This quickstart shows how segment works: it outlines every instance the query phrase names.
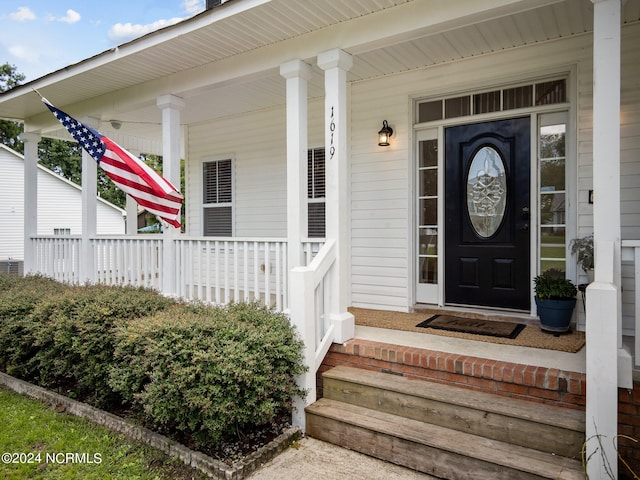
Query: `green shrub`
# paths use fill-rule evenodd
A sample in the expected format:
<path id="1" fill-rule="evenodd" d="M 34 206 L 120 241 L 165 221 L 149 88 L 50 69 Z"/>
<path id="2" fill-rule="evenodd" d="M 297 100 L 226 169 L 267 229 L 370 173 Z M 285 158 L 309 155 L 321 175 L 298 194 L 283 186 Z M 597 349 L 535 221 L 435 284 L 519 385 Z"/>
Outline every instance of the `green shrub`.
<path id="1" fill-rule="evenodd" d="M 0 276 L 0 368 L 10 374 L 22 378 L 26 378 L 28 361 L 35 353 L 35 336 L 33 320 L 30 316 L 38 304 L 69 289 L 70 287 L 45 277 L 37 276 L 18 277 L 4 274 Z"/>
<path id="2" fill-rule="evenodd" d="M 107 383 L 108 373 L 113 357 L 114 345 L 113 328 L 127 320 L 144 317 L 166 308 L 174 302 L 153 291 L 130 287 L 80 286 L 69 289 L 60 295 L 41 302 L 30 315 L 35 337 L 35 351 L 26 374 L 30 377 L 36 378 L 41 385 L 51 388 L 64 389 L 66 393 L 100 407 L 108 407 L 120 403 L 119 397 L 113 394 Z"/>
<path id="3" fill-rule="evenodd" d="M 115 355 L 116 363 L 111 372 L 110 381 L 112 388 L 133 404 L 151 426 L 164 430 L 173 430 L 192 436 L 198 444 L 213 445 L 225 436 L 249 426 L 261 426 L 274 422 L 283 411 L 290 411 L 292 396 L 305 394 L 296 387 L 294 376 L 304 372 L 302 357 L 302 344 L 289 324 L 287 317 L 255 304 L 237 304 L 222 308 L 199 306 L 183 306 L 167 310 L 147 319 L 132 321 L 118 328 Z"/>

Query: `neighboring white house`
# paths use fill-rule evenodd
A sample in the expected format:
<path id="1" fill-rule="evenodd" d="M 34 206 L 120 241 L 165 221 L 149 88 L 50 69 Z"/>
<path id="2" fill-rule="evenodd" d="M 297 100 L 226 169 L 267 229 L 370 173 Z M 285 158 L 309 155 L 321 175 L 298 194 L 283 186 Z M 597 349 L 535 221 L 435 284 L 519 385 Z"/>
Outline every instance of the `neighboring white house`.
<path id="1" fill-rule="evenodd" d="M 81 235 L 82 231 L 82 191 L 81 187 L 38 164 L 38 222 L 37 229 L 38 235 L 53 236 Z M 0 260 L 24 260 L 24 156 L 7 147 L 0 144 L 0 221 L 2 225 L 2 235 L 0 235 Z M 125 210 L 99 198 L 97 210 L 97 234 L 125 234 Z"/>
<path id="2" fill-rule="evenodd" d="M 595 282 L 589 286 L 586 313 L 579 307 L 578 327 L 586 331 L 587 436 L 617 436 L 618 388 L 640 391 L 631 370 L 640 368 L 640 131 L 640 0 L 230 0 L 189 20 L 149 34 L 0 95 L 0 117 L 25 121 L 25 173 L 34 174 L 39 137 L 70 138 L 32 90 L 36 89 L 55 105 L 78 119 L 91 118 L 97 129 L 131 151 L 163 155 L 163 175 L 176 186 L 180 181 L 180 159 L 185 163 L 185 235 L 169 227 L 160 235 L 96 239 L 94 226 L 85 226 L 86 241 L 66 245 L 80 253 L 80 280 L 145 284 L 169 294 L 219 303 L 257 298 L 288 312 L 306 342 L 308 402 L 315 399 L 315 372 L 332 343 L 343 343 L 356 335 L 349 307 L 407 311 L 424 305 L 478 309 L 497 308 L 536 317 L 532 277 L 549 268 L 559 269 L 577 283 L 587 282 L 568 250 L 571 239 L 593 233 L 596 246 Z M 45 251 L 28 269 L 46 269 L 52 251 Z M 26 233 L 26 243 L 37 252 L 47 240 Z M 27 211 L 34 214 L 35 185 L 26 194 Z M 388 143 L 377 139 L 384 124 L 394 129 Z M 85 212 L 94 211 L 93 199 L 85 198 Z"/>

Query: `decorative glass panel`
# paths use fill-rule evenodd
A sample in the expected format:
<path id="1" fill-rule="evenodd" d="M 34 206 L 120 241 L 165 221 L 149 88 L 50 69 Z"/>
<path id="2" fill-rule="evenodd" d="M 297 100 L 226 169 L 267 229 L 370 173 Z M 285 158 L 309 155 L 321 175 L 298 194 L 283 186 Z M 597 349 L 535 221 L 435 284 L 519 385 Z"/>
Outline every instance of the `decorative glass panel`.
<path id="1" fill-rule="evenodd" d="M 473 95 L 474 105 L 474 114 L 490 113 L 491 112 L 500 111 L 501 107 L 501 91 L 495 91 L 478 94 Z"/>
<path id="2" fill-rule="evenodd" d="M 474 229 L 480 237 L 488 238 L 495 234 L 501 224 L 505 212 L 507 191 L 505 170 L 503 162 L 497 151 L 491 147 L 483 147 L 475 155 L 471 162 L 467 180 L 467 207 L 469 216 Z"/>
<path id="3" fill-rule="evenodd" d="M 536 100 L 536 105 L 544 105 L 561 103 L 566 102 L 566 80 L 562 79 L 563 80 L 557 80 L 535 84 Z"/>
<path id="4" fill-rule="evenodd" d="M 419 279 L 420 283 L 434 284 L 437 283 L 437 258 L 426 257 L 428 258 L 419 258 Z"/>
<path id="5" fill-rule="evenodd" d="M 470 114 L 470 96 L 465 96 L 453 98 L 445 99 L 445 118 L 453 118 L 462 116 L 466 116 Z"/>
<path id="6" fill-rule="evenodd" d="M 542 227 L 540 230 L 540 253 L 541 273 L 550 270 L 555 270 L 561 272 L 565 272 L 566 238 L 566 231 L 564 227 L 555 227 Z"/>
<path id="7" fill-rule="evenodd" d="M 437 256 L 437 249 L 438 237 L 436 228 L 421 228 L 419 240 L 420 240 L 420 245 L 419 254 L 422 255 Z"/>
<path id="8" fill-rule="evenodd" d="M 419 166 L 420 168 L 429 167 L 437 167 L 437 140 L 427 140 L 420 142 L 420 153 Z"/>
<path id="9" fill-rule="evenodd" d="M 420 226 L 437 225 L 437 198 L 430 199 L 420 199 Z"/>
<path id="10" fill-rule="evenodd" d="M 552 193 L 542 192 L 540 198 L 540 223 L 543 225 L 563 225 L 566 223 L 565 212 L 565 193 Z"/>
<path id="11" fill-rule="evenodd" d="M 420 123 L 438 120 L 442 119 L 443 114 L 442 109 L 442 100 L 436 100 L 438 101 L 424 102 L 419 104 L 418 111 L 418 122 Z"/>
<path id="12" fill-rule="evenodd" d="M 420 170 L 420 197 L 429 196 L 437 196 L 437 173 L 438 173 L 436 169 L 429 169 L 425 170 Z"/>
<path id="13" fill-rule="evenodd" d="M 532 97 L 533 87 L 530 85 L 507 89 L 503 90 L 503 110 L 507 110 L 519 108 L 523 108 L 532 106 Z"/>

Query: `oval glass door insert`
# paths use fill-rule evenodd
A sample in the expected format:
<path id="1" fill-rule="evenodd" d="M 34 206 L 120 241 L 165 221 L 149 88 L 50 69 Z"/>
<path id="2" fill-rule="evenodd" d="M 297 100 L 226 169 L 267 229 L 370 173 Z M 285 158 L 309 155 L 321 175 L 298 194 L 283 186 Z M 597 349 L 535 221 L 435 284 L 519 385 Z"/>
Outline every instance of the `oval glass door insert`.
<path id="1" fill-rule="evenodd" d="M 499 154 L 494 148 L 485 146 L 476 153 L 472 159 L 467 178 L 467 209 L 473 227 L 477 235 L 483 238 L 489 238 L 496 233 L 502 222 L 505 212 L 507 188 L 505 166 Z"/>

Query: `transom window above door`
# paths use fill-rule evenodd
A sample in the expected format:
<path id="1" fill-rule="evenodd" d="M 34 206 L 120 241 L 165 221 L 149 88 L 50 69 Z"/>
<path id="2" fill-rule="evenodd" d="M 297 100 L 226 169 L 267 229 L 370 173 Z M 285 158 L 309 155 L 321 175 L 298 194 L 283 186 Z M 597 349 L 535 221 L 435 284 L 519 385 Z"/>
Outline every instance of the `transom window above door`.
<path id="1" fill-rule="evenodd" d="M 417 115 L 417 122 L 422 123 L 466 116 L 483 114 L 539 106 L 565 103 L 567 99 L 566 79 L 553 79 L 555 80 L 542 81 L 523 85 L 507 86 L 489 91 L 425 101 L 418 102 Z"/>

